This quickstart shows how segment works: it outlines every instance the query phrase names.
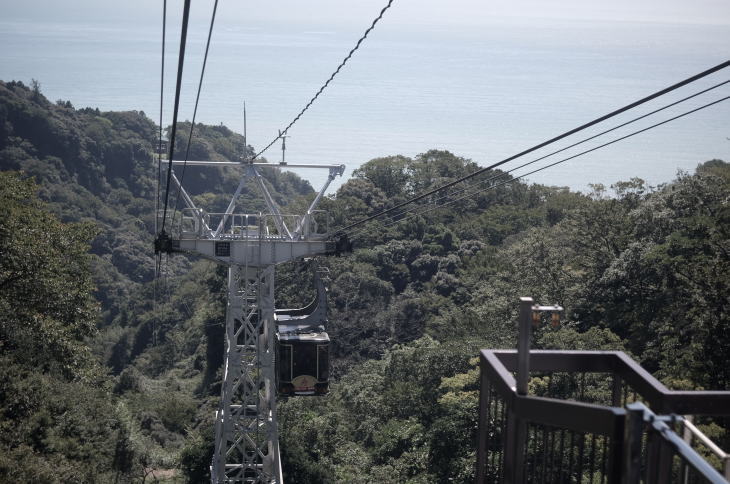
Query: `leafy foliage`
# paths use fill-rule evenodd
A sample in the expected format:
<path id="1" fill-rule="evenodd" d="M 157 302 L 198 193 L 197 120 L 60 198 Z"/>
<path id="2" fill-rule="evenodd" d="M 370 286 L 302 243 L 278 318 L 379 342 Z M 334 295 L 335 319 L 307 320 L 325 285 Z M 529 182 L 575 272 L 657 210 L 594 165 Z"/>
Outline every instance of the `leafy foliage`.
<path id="1" fill-rule="evenodd" d="M 87 224 L 63 224 L 45 210 L 43 204 L 35 196 L 35 186 L 31 180 L 22 180 L 17 173 L 3 172 L 0 176 L 0 255 L 2 262 L 0 269 L 0 339 L 5 354 L 11 355 L 18 363 L 45 371 L 57 372 L 69 378 L 80 378 L 90 365 L 90 354 L 82 339 L 95 330 L 97 307 L 90 293 L 92 286 L 88 271 L 88 240 L 94 235 L 94 228 Z"/>
<path id="2" fill-rule="evenodd" d="M 0 319 L 0 416 L 0 480 L 8 482 L 34 481 L 51 482 L 100 482 L 120 473 L 125 477 L 133 472 L 130 466 L 118 464 L 118 447 L 123 447 L 127 438 L 100 376 L 98 363 L 93 359 L 85 338 L 94 332 L 98 310 L 91 294 L 91 279 L 88 267 L 88 241 L 95 232 L 89 224 L 64 224 L 46 210 L 44 204 L 37 199 L 35 183 L 12 172 L 1 172 L 0 177 Z"/>
<path id="3" fill-rule="evenodd" d="M 517 297 L 526 295 L 567 308 L 562 328 L 543 327 L 534 335 L 536 348 L 625 349 L 672 388 L 728 389 L 730 381 L 726 360 L 730 359 L 729 283 L 730 166 L 715 159 L 661 187 L 650 187 L 636 178 L 581 194 L 562 188 L 511 182 L 463 199 L 458 188 L 420 201 L 417 212 L 371 222 L 355 239 L 356 251 L 347 257 L 322 259 L 319 264 L 328 270 L 332 393 L 319 399 L 289 399 L 279 403 L 281 448 L 287 482 L 469 482 L 473 479 L 478 393 L 477 349 L 514 347 Z M 156 125 L 141 112 L 106 112 L 46 101 L 38 84 L 0 83 L 0 341 L 4 353 L 0 365 L 0 481 L 99 482 L 143 480 L 155 470 L 177 468 L 189 482 L 207 482 L 212 445 L 212 418 L 220 392 L 226 285 L 224 268 L 178 255 L 163 261 L 161 278 L 155 281 L 151 245 L 156 213 Z M 415 157 L 393 156 L 375 159 L 357 169 L 349 181 L 319 205 L 330 215 L 330 227 L 341 227 L 477 170 L 478 164 L 445 151 L 432 150 Z M 182 135 L 174 156 L 229 161 L 251 154 L 242 137 L 223 126 L 197 126 L 189 146 Z M 210 211 L 222 210 L 242 173 L 187 167 L 184 184 L 196 201 Z M 277 267 L 277 307 L 303 307 L 315 294 L 301 263 Z M 273 170 L 265 179 L 275 199 L 296 213 L 314 197 L 311 186 L 294 175 Z M 240 200 L 241 211 L 258 211 L 262 201 L 252 186 L 245 186 Z M 504 173 L 492 170 L 471 181 L 473 189 Z M 533 392 L 545 394 L 546 382 L 537 377 L 530 383 Z M 596 402 L 607 390 L 598 379 L 592 389 Z M 722 428 L 712 428 L 718 439 L 728 439 Z M 178 133 L 189 133 L 190 123 L 179 124 Z"/>
<path id="4" fill-rule="evenodd" d="M 434 211 L 418 226 L 405 220 L 386 228 L 374 222 L 370 231 L 388 234 L 359 237 L 360 247 L 350 259 L 327 261 L 334 279 L 331 330 L 336 354 L 380 359 L 351 366 L 322 404 L 286 401 L 281 407 L 284 462 L 293 482 L 336 482 L 349 479 L 359 482 L 472 481 L 476 440 L 477 370 L 466 363 L 479 347 L 514 347 L 517 300 L 522 294 L 566 307 L 567 320 L 561 328 L 544 327 L 537 332 L 534 343 L 537 348 L 627 350 L 671 387 L 728 389 L 728 371 L 721 367 L 730 344 L 727 340 L 728 268 L 727 200 L 730 193 L 730 166 L 717 160 L 700 166 L 695 175 L 681 173 L 672 184 L 653 189 L 637 178 L 613 185 L 610 191 L 598 185 L 588 197 L 560 189 L 516 184 L 490 199 L 485 207 L 473 206 L 449 213 Z M 342 187 L 343 202 L 351 205 L 349 184 L 363 186 L 358 176 L 372 182 L 389 176 L 382 158 L 356 172 L 356 178 Z M 600 378 L 589 381 L 592 390 L 585 397 L 601 402 L 610 392 Z M 389 169 L 417 170 L 420 163 L 399 157 Z M 533 393 L 545 393 L 545 382 L 536 377 L 531 383 Z M 356 467 L 369 469 L 365 475 L 354 472 Z M 719 441 L 729 437 L 715 428 Z M 393 188 L 374 185 L 370 191 Z M 432 152 L 425 159 L 433 160 L 439 154 Z M 387 290 L 377 289 L 379 280 Z"/>

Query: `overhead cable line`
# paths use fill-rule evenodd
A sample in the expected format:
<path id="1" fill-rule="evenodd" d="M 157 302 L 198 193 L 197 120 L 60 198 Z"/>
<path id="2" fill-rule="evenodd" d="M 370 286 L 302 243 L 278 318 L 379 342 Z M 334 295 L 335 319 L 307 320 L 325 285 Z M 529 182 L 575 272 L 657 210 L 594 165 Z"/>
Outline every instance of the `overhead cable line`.
<path id="1" fill-rule="evenodd" d="M 552 167 L 624 140 L 673 121 L 728 100 L 730 96 L 727 96 L 706 104 L 673 117 L 639 130 L 633 132 L 592 148 L 528 172 L 504 181 L 498 184 L 489 186 L 469 193 L 463 196 L 433 207 L 429 207 L 421 212 L 410 215 L 402 219 L 391 221 L 383 226 L 387 227 L 425 213 L 444 207 L 478 194 L 498 187 Z M 361 231 L 353 235 L 353 237 L 360 235 L 365 231 Z"/>
<path id="2" fill-rule="evenodd" d="M 164 88 L 165 43 L 166 39 L 166 8 L 167 0 L 163 0 L 162 31 L 161 65 L 160 86 L 160 101 L 159 124 L 159 135 L 157 173 L 156 201 L 155 220 L 154 227 L 157 234 L 158 224 L 158 218 L 160 202 L 160 184 L 163 130 L 163 110 Z M 153 328 L 152 333 L 153 345 L 156 345 L 157 298 L 158 280 L 161 264 L 161 253 L 155 259 L 155 266 L 153 288 Z"/>
<path id="3" fill-rule="evenodd" d="M 162 33 L 161 71 L 160 80 L 160 99 L 159 122 L 159 140 L 158 149 L 157 178 L 156 201 L 155 224 L 155 232 L 157 232 L 157 215 L 159 211 L 160 201 L 160 185 L 161 163 L 162 149 L 163 127 L 163 108 L 164 86 L 165 45 L 166 35 L 166 8 L 167 0 L 163 0 Z"/>
<path id="4" fill-rule="evenodd" d="M 285 128 L 279 132 L 278 136 L 273 139 L 267 146 L 253 156 L 250 161 L 252 162 L 270 148 L 278 140 L 287 134 L 288 130 L 293 126 L 315 101 L 358 49 L 361 44 L 375 27 L 377 23 L 381 20 L 384 14 L 390 7 L 394 0 L 389 0 L 387 4 L 382 9 L 379 14 L 372 22 L 370 26 L 359 39 L 356 44 L 342 61 L 331 75 L 304 107 Z"/>
<path id="5" fill-rule="evenodd" d="M 625 122 L 592 136 L 583 139 L 570 145 L 547 154 L 499 174 L 478 182 L 477 186 L 494 181 L 509 174 L 510 173 L 543 160 L 547 158 L 597 138 L 621 128 L 640 120 L 648 117 L 672 107 L 730 83 L 730 80 L 726 80 L 683 98 Z M 444 199 L 453 197 L 474 188 L 474 184 L 457 191 L 446 194 L 430 202 L 435 204 Z M 416 206 L 414 208 L 397 213 L 388 215 L 388 219 L 394 219 L 423 208 L 423 206 Z"/>
<path id="6" fill-rule="evenodd" d="M 179 55 L 177 76 L 172 125 L 169 143 L 169 153 L 165 197 L 162 226 L 159 234 L 164 234 L 169 197 L 170 187 L 172 172 L 174 148 L 176 133 L 178 112 L 185 52 L 190 5 L 190 0 L 185 0 L 182 23 L 180 48 Z"/>
<path id="7" fill-rule="evenodd" d="M 179 182 L 181 188 L 185 176 L 185 172 L 190 150 L 195 123 L 199 102 L 209 50 L 216 15 L 218 0 L 215 0 L 207 40 L 203 62 L 198 86 L 193 115 L 189 132 L 186 150 L 181 175 Z M 175 203 L 173 206 L 173 213 L 172 220 L 174 220 L 181 193 L 181 189 L 178 189 Z"/>
<path id="8" fill-rule="evenodd" d="M 730 66 L 730 59 L 702 72 L 654 93 L 582 125 L 509 157 L 503 160 L 478 170 L 472 173 L 391 207 L 366 218 L 343 227 L 336 231 L 340 233 L 395 211 L 402 207 L 423 199 L 433 194 L 484 173 L 495 168 L 574 134 L 650 101 Z"/>

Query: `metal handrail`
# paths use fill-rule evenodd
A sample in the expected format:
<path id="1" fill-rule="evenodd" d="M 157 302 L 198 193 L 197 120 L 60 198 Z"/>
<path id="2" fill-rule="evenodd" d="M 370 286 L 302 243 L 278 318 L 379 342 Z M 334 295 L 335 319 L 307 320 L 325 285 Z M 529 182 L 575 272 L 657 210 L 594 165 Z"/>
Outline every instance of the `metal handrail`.
<path id="1" fill-rule="evenodd" d="M 674 415 L 667 417 L 660 416 L 651 411 L 647 406 L 640 402 L 634 402 L 626 406 L 631 419 L 640 419 L 647 428 L 650 433 L 662 439 L 662 443 L 668 445 L 675 454 L 687 465 L 694 469 L 698 474 L 709 482 L 715 484 L 727 484 L 728 480 L 724 477 L 673 430 L 667 423 L 681 421 L 686 424 L 686 419 L 680 416 Z M 657 465 L 660 469 L 646 481 L 655 482 L 663 482 L 671 466 L 671 458 L 661 462 L 661 451 Z M 636 441 L 641 442 L 643 430 L 634 437 Z M 629 428 L 634 427 L 629 423 Z M 631 482 L 632 478 L 627 480 Z"/>
<path id="2" fill-rule="evenodd" d="M 319 224 L 315 219 L 314 214 L 299 215 L 291 214 L 279 215 L 264 213 L 209 213 L 199 209 L 186 208 L 181 210 L 178 218 L 173 224 L 181 239 L 198 238 L 205 238 L 225 240 L 246 239 L 281 240 L 305 240 L 323 238 L 327 235 L 318 233 Z M 288 225 L 301 227 L 301 232 L 293 234 L 281 233 L 277 224 L 269 223 L 276 219 L 286 221 Z M 218 234 L 210 227 L 217 227 L 222 220 L 226 223 L 223 230 Z M 316 211 L 317 214 L 326 213 L 322 211 Z"/>
<path id="3" fill-rule="evenodd" d="M 695 437 L 715 455 L 721 460 L 722 464 L 724 478 L 730 481 L 730 453 L 724 451 L 698 428 L 693 423 L 689 417 L 683 417 L 681 421 L 685 429 L 689 431 L 691 435 Z M 691 443 L 691 437 L 689 443 Z"/>

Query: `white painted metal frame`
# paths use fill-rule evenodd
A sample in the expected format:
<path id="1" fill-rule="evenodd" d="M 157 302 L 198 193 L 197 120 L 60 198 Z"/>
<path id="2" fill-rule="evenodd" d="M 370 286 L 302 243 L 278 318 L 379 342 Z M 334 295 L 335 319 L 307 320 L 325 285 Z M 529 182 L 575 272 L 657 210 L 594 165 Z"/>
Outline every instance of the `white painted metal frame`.
<path id="1" fill-rule="evenodd" d="M 226 354 L 221 394 L 221 405 L 216 414 L 215 426 L 216 439 L 212 467 L 212 482 L 217 483 L 282 483 L 277 430 L 274 346 L 276 329 L 273 319 L 274 268 L 230 266 L 228 283 L 229 297 L 226 318 Z"/>
<path id="2" fill-rule="evenodd" d="M 212 231 L 208 222 L 210 215 L 196 207 L 173 173 L 173 178 L 187 207 L 182 211 L 180 233 L 172 239 L 176 250 L 210 259 L 229 266 L 224 369 L 220 405 L 215 418 L 215 448 L 211 468 L 212 484 L 229 483 L 283 483 L 279 453 L 275 377 L 276 373 L 275 350 L 276 324 L 274 318 L 274 265 L 327 252 L 327 237 L 309 232 L 315 208 L 332 180 L 344 172 L 344 165 L 313 165 L 187 161 L 191 166 L 241 166 L 245 168 L 244 175 L 218 225 Z M 263 168 L 322 168 L 330 170 L 328 179 L 304 215 L 292 218 L 295 228 L 292 232 L 278 206 L 269 192 L 259 170 Z M 252 178 L 262 193 L 268 209 L 268 214 L 234 214 L 238 198 L 248 178 Z M 259 228 L 225 228 L 230 218 L 235 225 L 236 216 L 246 220 L 255 216 Z M 268 220 L 272 220 L 277 232 L 273 235 L 268 232 Z M 194 229 L 186 231 L 182 225 L 186 217 Z M 183 164 L 174 160 L 172 165 Z"/>

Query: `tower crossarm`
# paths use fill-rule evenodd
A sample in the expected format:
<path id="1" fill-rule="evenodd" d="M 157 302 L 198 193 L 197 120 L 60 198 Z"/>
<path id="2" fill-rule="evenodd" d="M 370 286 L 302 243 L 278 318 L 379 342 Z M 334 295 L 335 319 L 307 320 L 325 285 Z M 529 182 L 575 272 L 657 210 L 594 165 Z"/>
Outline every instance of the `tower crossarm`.
<path id="1" fill-rule="evenodd" d="M 246 265 L 254 267 L 264 267 L 283 263 L 298 259 L 320 255 L 333 255 L 336 251 L 336 244 L 329 240 L 263 240 L 254 242 L 249 239 L 186 239 L 173 240 L 174 251 L 195 255 L 226 265 Z"/>

